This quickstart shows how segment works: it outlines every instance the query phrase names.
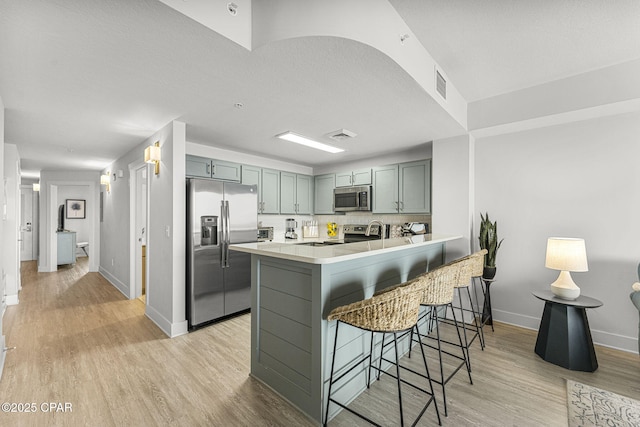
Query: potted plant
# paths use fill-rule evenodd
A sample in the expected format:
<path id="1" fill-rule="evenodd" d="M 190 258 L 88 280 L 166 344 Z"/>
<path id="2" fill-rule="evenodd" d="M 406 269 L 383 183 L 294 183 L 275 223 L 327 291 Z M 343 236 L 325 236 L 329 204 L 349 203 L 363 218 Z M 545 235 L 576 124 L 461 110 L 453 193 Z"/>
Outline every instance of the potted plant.
<path id="1" fill-rule="evenodd" d="M 492 223 L 489 219 L 488 213 L 485 213 L 484 217 L 481 212 L 481 219 L 479 239 L 481 249 L 485 249 L 489 252 L 485 256 L 483 278 L 490 279 L 494 278 L 496 271 L 496 264 L 495 266 L 497 251 L 501 245 L 503 239 L 498 242 L 497 227 L 497 221 Z"/>

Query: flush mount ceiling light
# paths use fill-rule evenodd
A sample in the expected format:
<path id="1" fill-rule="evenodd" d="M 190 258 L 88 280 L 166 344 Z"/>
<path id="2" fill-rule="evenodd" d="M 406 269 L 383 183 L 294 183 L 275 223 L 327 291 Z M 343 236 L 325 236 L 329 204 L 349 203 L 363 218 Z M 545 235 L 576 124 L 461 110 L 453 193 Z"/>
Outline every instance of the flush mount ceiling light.
<path id="1" fill-rule="evenodd" d="M 310 139 L 300 135 L 294 133 L 289 131 L 283 133 L 275 136 L 278 138 L 303 145 L 320 150 L 332 153 L 337 153 L 345 151 L 340 148 L 335 147 L 316 141 Z"/>

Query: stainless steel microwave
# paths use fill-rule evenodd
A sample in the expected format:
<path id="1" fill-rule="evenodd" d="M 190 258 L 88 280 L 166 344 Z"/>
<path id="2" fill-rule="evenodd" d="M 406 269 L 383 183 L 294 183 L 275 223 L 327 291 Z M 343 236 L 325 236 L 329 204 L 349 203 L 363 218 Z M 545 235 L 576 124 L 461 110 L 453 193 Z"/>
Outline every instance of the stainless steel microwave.
<path id="1" fill-rule="evenodd" d="M 372 186 L 354 186 L 352 187 L 343 187 L 334 189 L 334 211 L 337 212 L 360 211 L 371 211 L 371 198 Z"/>

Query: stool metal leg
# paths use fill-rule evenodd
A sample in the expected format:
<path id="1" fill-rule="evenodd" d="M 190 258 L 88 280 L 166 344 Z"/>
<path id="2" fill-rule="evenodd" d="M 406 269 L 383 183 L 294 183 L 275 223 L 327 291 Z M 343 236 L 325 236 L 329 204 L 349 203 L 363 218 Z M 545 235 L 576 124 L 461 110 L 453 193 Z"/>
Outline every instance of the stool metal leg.
<path id="1" fill-rule="evenodd" d="M 329 407 L 330 403 L 331 393 L 333 382 L 333 378 L 335 363 L 337 343 L 338 333 L 338 329 L 340 322 L 339 320 L 336 324 L 333 352 L 332 359 L 330 375 L 329 387 L 327 395 L 327 400 L 326 405 L 325 416 L 323 422 L 323 426 L 327 426 Z"/>

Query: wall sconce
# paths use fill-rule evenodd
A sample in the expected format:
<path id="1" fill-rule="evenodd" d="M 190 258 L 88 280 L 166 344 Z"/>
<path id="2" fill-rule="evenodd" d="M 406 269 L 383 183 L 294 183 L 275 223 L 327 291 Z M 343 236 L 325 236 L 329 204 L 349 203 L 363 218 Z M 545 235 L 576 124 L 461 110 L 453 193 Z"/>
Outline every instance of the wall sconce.
<path id="1" fill-rule="evenodd" d="M 40 183 L 33 183 L 32 185 L 33 191 L 38 192 L 40 191 Z"/>
<path id="2" fill-rule="evenodd" d="M 109 192 L 110 192 L 110 174 L 108 170 L 106 173 L 107 174 L 101 175 L 100 180 L 100 184 L 106 186 L 106 191 Z"/>
<path id="3" fill-rule="evenodd" d="M 159 141 L 158 141 L 153 145 L 147 147 L 144 152 L 144 161 L 147 163 L 155 164 L 155 174 L 158 175 L 160 170 L 161 152 Z"/>

